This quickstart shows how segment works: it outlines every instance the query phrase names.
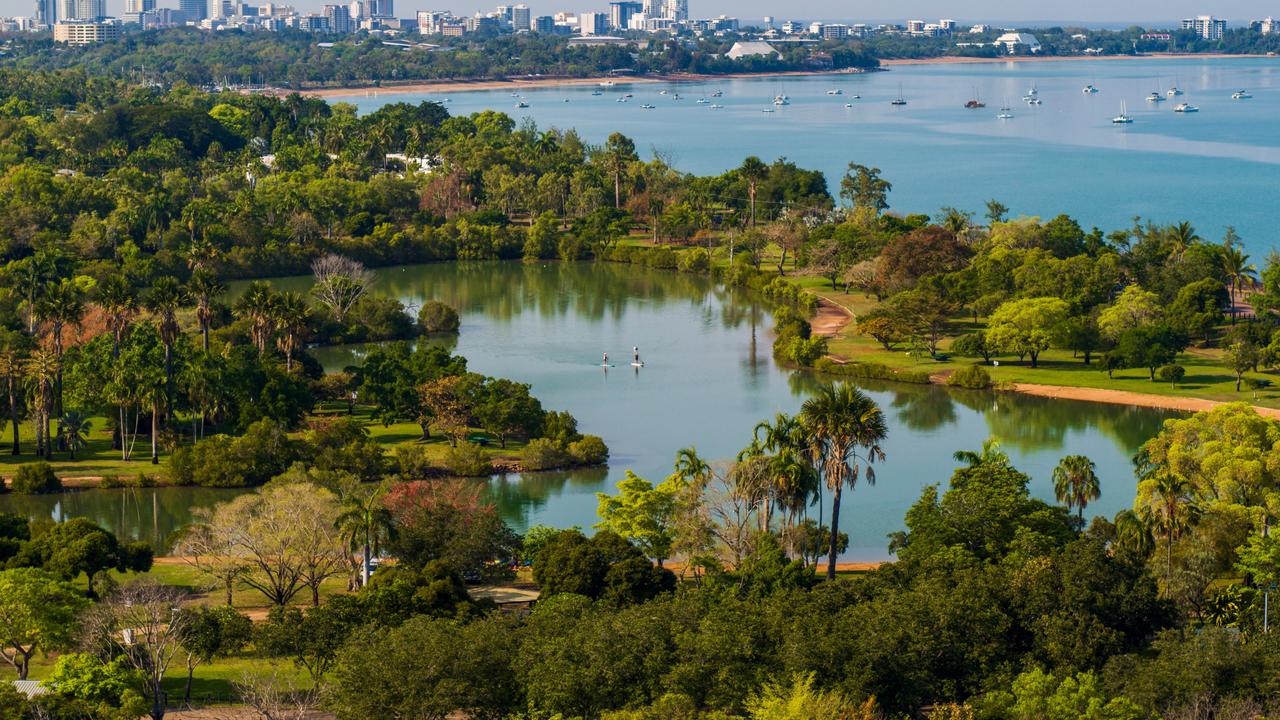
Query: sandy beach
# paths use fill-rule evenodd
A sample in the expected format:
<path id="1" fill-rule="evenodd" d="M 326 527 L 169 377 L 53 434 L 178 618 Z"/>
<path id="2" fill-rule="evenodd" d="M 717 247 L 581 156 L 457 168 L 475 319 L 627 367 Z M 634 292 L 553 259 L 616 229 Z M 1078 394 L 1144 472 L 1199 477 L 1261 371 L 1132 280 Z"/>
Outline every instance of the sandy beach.
<path id="1" fill-rule="evenodd" d="M 618 86 L 637 84 L 694 82 L 705 82 L 720 79 L 759 78 L 859 74 L 866 71 L 855 69 L 827 71 L 789 71 L 770 73 L 735 73 L 719 75 L 690 75 L 686 74 L 576 78 L 564 77 L 530 77 L 477 80 L 438 80 L 378 86 L 321 88 L 303 90 L 303 94 L 315 97 L 336 99 L 405 94 L 447 94 L 461 92 L 503 90 L 518 92 L 522 89 L 592 86 L 611 81 Z M 1204 54 L 1179 54 L 1156 53 L 1137 56 L 1122 55 L 1104 56 L 1016 56 L 992 58 L 944 57 L 913 59 L 881 59 L 881 68 L 889 70 L 896 66 L 1055 62 L 1099 60 L 1115 61 L 1141 59 L 1205 59 L 1264 58 L 1269 56 L 1259 55 Z"/>

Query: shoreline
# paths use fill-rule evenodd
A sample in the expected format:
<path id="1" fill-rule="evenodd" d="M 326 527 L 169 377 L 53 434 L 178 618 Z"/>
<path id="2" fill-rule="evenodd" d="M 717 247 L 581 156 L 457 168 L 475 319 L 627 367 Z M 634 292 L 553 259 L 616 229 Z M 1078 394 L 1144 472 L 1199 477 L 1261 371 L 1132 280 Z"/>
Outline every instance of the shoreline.
<path id="1" fill-rule="evenodd" d="M 991 392 L 1012 392 L 1037 397 L 1166 410 L 1189 413 L 1208 411 L 1232 402 L 1200 398 L 1178 397 L 1122 390 L 1016 382 L 1002 387 L 992 387 Z M 853 313 L 836 303 L 820 296 L 818 310 L 810 322 L 813 336 L 834 337 L 846 328 L 854 319 Z M 1260 416 L 1280 421 L 1280 409 L 1250 405 Z M 930 374 L 930 385 L 946 386 L 947 373 Z M 849 362 L 847 358 L 831 355 L 826 356 L 841 364 Z"/>
<path id="2" fill-rule="evenodd" d="M 429 80 L 377 86 L 366 85 L 307 89 L 298 92 L 305 96 L 325 99 L 338 98 L 376 97 L 382 95 L 422 94 L 592 86 L 611 81 L 617 86 L 636 84 L 709 82 L 718 80 L 762 78 L 855 75 L 904 66 L 1095 61 L 1204 59 L 1209 60 L 1238 59 L 1274 59 L 1274 56 L 1254 54 L 1200 53 L 1152 53 L 1141 55 L 1062 56 L 1014 56 L 990 58 L 978 57 L 944 56 L 925 58 L 882 59 L 877 69 L 802 70 L 755 73 L 745 72 L 710 75 L 677 74 L 667 75 L 567 77 L 532 77 L 462 80 Z M 289 94 L 282 90 L 276 94 Z"/>
<path id="3" fill-rule="evenodd" d="M 857 75 L 876 71 L 856 68 L 826 71 L 801 70 L 764 73 L 731 73 L 712 75 L 675 74 L 669 75 L 566 77 L 532 77 L 468 80 L 434 80 L 393 85 L 321 88 L 300 91 L 304 96 L 322 98 L 376 97 L 382 94 L 396 95 L 400 94 L 462 92 L 596 86 L 609 81 L 616 87 L 638 84 L 706 82 L 718 79 L 739 79 L 780 77 Z"/>

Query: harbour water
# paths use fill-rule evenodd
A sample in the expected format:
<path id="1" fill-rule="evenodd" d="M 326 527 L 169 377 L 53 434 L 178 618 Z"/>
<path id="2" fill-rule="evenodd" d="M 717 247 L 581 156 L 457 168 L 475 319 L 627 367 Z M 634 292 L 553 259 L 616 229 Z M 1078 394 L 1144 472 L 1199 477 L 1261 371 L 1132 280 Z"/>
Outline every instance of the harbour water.
<path id="1" fill-rule="evenodd" d="M 1136 215 L 1166 224 L 1189 219 L 1206 239 L 1217 240 L 1233 224 L 1257 261 L 1275 246 L 1273 209 L 1280 198 L 1280 132 L 1280 58 L 1209 59 L 1190 57 L 893 66 L 888 72 L 670 83 L 618 83 L 594 97 L 591 84 L 520 90 L 529 108 L 518 108 L 510 90 L 431 93 L 362 92 L 333 100 L 350 102 L 366 113 L 386 103 L 444 99 L 454 115 L 493 109 L 535 121 L 539 127 L 576 128 L 589 143 L 600 143 L 614 131 L 630 135 L 646 158 L 658 151 L 681 171 L 719 174 L 753 153 L 768 161 L 781 157 L 824 173 L 834 193 L 849 162 L 879 167 L 894 186 L 890 201 L 897 212 L 933 214 L 946 205 L 982 214 L 986 200 L 999 199 L 1017 215 L 1052 217 L 1063 212 L 1106 231 L 1129 227 Z M 1135 123 L 1118 127 L 1110 122 L 1124 102 Z M 1172 112 L 1179 101 L 1200 107 L 1198 114 Z M 1034 87 L 1043 104 L 1032 106 L 1022 100 Z M 977 96 L 987 107 L 967 110 L 964 103 Z M 1233 91 L 1248 89 L 1252 99 L 1232 100 Z M 787 94 L 790 105 L 773 106 L 774 96 Z M 900 87 L 906 106 L 890 106 Z M 1001 106 L 1009 106 L 1013 118 L 998 119 Z M 1180 97 L 1166 95 L 1174 84 L 1185 92 Z M 1081 92 L 1088 83 L 1100 89 L 1095 95 Z M 1156 91 L 1165 102 L 1145 102 Z M 627 103 L 617 102 L 627 92 L 635 95 Z"/>

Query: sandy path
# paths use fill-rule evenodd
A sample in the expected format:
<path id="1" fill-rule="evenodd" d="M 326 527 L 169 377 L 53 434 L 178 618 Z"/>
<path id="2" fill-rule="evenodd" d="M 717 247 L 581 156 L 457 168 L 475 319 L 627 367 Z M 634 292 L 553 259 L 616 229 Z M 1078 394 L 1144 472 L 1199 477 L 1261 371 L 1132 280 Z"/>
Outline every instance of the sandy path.
<path id="1" fill-rule="evenodd" d="M 1165 409 L 1189 412 L 1197 412 L 1206 411 L 1227 403 L 1207 399 L 1165 396 L 1127 391 L 1096 388 L 1087 388 L 1021 383 L 1016 383 L 1013 387 L 1016 392 L 1042 397 Z M 1253 406 L 1259 415 L 1280 420 L 1280 409 Z"/>
<path id="2" fill-rule="evenodd" d="M 850 311 L 834 302 L 824 298 L 820 298 L 816 314 L 811 321 L 812 335 L 823 337 L 834 337 L 848 325 L 853 319 L 853 315 Z"/>

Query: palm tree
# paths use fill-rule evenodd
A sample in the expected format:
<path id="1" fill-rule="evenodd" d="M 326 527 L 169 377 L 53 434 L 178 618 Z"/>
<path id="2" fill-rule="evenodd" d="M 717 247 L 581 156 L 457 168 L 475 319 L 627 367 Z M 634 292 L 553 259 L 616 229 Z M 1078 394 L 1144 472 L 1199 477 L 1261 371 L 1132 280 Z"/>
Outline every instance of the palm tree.
<path id="1" fill-rule="evenodd" d="M 1257 283 L 1257 269 L 1255 265 L 1249 262 L 1250 256 L 1232 242 L 1235 233 L 1229 230 L 1228 239 L 1224 243 L 1221 255 L 1223 273 L 1227 279 L 1230 298 L 1230 310 L 1233 323 L 1236 317 L 1236 307 L 1239 294 L 1247 287 L 1251 287 Z"/>
<path id="2" fill-rule="evenodd" d="M 804 426 L 797 417 L 778 413 L 772 422 L 761 422 L 755 427 L 753 445 L 765 452 L 769 453 L 770 493 L 773 502 L 783 513 L 783 523 L 784 547 L 797 518 L 804 512 L 818 493 L 819 479 L 817 473 L 806 457 L 807 439 Z"/>
<path id="3" fill-rule="evenodd" d="M 151 378 L 160 382 L 149 382 L 138 389 L 142 407 L 151 407 L 151 430 L 150 434 L 151 448 L 151 464 L 159 464 L 159 435 L 160 429 L 159 418 L 168 396 L 167 389 L 167 383 L 160 378 Z"/>
<path id="4" fill-rule="evenodd" d="M 278 296 L 274 308 L 275 325 L 279 333 L 276 345 L 286 354 L 286 371 L 291 371 L 294 353 L 300 349 L 309 327 L 310 309 L 306 302 L 300 294 L 293 292 L 285 292 Z"/>
<path id="5" fill-rule="evenodd" d="M 27 357 L 26 348 L 19 343 L 17 334 L 15 332 L 0 348 L 0 374 L 4 379 L 9 409 L 9 419 L 12 426 L 12 447 L 11 454 L 16 456 L 20 454 L 20 389 L 25 370 L 25 365 Z"/>
<path id="6" fill-rule="evenodd" d="M 340 513 L 335 522 L 335 526 L 341 533 L 344 541 L 352 552 L 359 550 L 362 555 L 360 582 L 362 587 L 368 584 L 372 557 L 380 552 L 383 545 L 394 538 L 395 530 L 391 514 L 382 501 L 388 489 L 384 484 L 369 491 L 356 490 L 347 494 L 343 501 Z"/>
<path id="7" fill-rule="evenodd" d="M 165 411 L 171 416 L 173 407 L 172 390 L 174 372 L 173 361 L 173 347 L 178 338 L 180 329 L 176 317 L 178 311 L 186 301 L 186 292 L 174 277 L 165 276 L 157 279 L 153 284 L 145 299 L 145 306 L 157 318 L 157 327 L 164 350 L 165 396 Z"/>
<path id="8" fill-rule="evenodd" d="M 1100 487 L 1095 462 L 1082 455 L 1071 455 L 1063 458 L 1055 468 L 1052 475 L 1057 500 L 1069 509 L 1077 508 L 1079 520 L 1083 523 L 1083 512 L 1088 503 L 1100 497 Z"/>
<path id="9" fill-rule="evenodd" d="M 266 352 L 267 345 L 274 328 L 274 308 L 277 296 L 268 283 L 261 281 L 255 281 L 248 286 L 245 292 L 236 303 L 235 308 L 236 315 L 248 321 L 250 325 L 250 333 L 254 344 L 260 354 Z"/>
<path id="10" fill-rule="evenodd" d="M 832 496 L 831 538 L 828 554 L 827 579 L 835 579 L 839 514 L 843 487 L 848 486 L 852 491 L 862 476 L 870 486 L 875 484 L 873 463 L 885 457 L 881 444 L 887 436 L 887 427 L 883 413 L 877 404 L 849 383 L 826 384 L 802 405 L 800 416 L 810 439 L 811 452 Z"/>
<path id="11" fill-rule="evenodd" d="M 198 270 L 193 274 L 188 286 L 189 290 L 195 301 L 195 316 L 200 329 L 202 340 L 202 348 L 206 353 L 209 349 L 209 337 L 211 324 L 213 316 L 212 303 L 214 299 L 226 292 L 227 288 L 213 273 L 205 270 Z"/>
<path id="12" fill-rule="evenodd" d="M 705 482 L 710 476 L 711 472 L 710 465 L 701 459 L 694 447 L 691 446 L 680 450 L 677 453 L 672 475 L 667 479 L 681 481 L 688 484 Z"/>
<path id="13" fill-rule="evenodd" d="M 86 415 L 76 410 L 67 410 L 59 419 L 59 430 L 62 437 L 62 441 L 69 451 L 71 460 L 75 461 L 77 450 L 84 448 L 87 444 L 89 434 L 92 428 L 92 424 Z"/>
<path id="14" fill-rule="evenodd" d="M 121 344 L 131 319 L 138 309 L 138 301 L 135 289 L 123 275 L 114 274 L 107 277 L 97 288 L 96 301 L 106 317 L 107 323 L 113 339 L 113 358 L 119 358 Z"/>
<path id="15" fill-rule="evenodd" d="M 1171 252 L 1172 257 L 1182 257 L 1191 245 L 1202 240 L 1191 223 L 1184 221 L 1174 225 L 1169 226 L 1166 231 L 1166 236 L 1172 245 Z"/>
<path id="16" fill-rule="evenodd" d="M 1001 450 L 998 439 L 991 437 L 984 441 L 980 452 L 965 450 L 953 452 L 954 461 L 965 463 L 970 469 L 984 465 L 1009 465 L 1009 457 Z"/>
<path id="17" fill-rule="evenodd" d="M 36 306 L 36 313 L 40 320 L 49 324 L 51 342 L 55 356 L 60 361 L 63 354 L 63 331 L 67 325 L 78 325 L 85 314 L 84 292 L 80 286 L 69 280 L 65 279 L 57 283 L 49 283 L 46 287 L 43 297 L 38 300 Z M 61 414 L 62 405 L 62 382 L 61 367 L 59 363 L 58 374 L 54 381 L 53 396 L 53 412 Z"/>
<path id="18" fill-rule="evenodd" d="M 1115 518 L 1116 536 L 1116 544 L 1134 553 L 1146 557 L 1151 553 L 1153 541 L 1150 529 L 1139 514 L 1129 508 L 1118 513 Z"/>
<path id="19" fill-rule="evenodd" d="M 750 156 L 744 160 L 742 166 L 737 170 L 747 183 L 748 195 L 750 206 L 750 227 L 756 227 L 756 200 L 759 183 L 768 177 L 769 170 L 768 166 L 756 156 Z"/>
<path id="20" fill-rule="evenodd" d="M 52 444 L 50 436 L 50 418 L 54 402 L 53 389 L 61 367 L 58 357 L 52 350 L 40 349 L 33 353 L 24 365 L 34 414 L 37 454 L 47 459 L 52 457 Z"/>
<path id="21" fill-rule="evenodd" d="M 1196 519 L 1198 511 L 1194 501 L 1193 487 L 1188 480 L 1171 472 L 1162 472 L 1151 479 L 1151 491 L 1144 506 L 1140 508 L 1139 515 L 1154 534 L 1164 537 L 1166 548 L 1166 585 L 1171 577 L 1172 571 L 1172 544 Z"/>

